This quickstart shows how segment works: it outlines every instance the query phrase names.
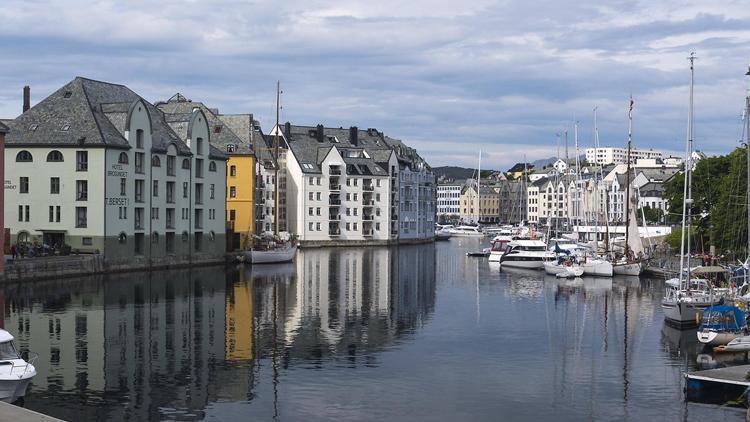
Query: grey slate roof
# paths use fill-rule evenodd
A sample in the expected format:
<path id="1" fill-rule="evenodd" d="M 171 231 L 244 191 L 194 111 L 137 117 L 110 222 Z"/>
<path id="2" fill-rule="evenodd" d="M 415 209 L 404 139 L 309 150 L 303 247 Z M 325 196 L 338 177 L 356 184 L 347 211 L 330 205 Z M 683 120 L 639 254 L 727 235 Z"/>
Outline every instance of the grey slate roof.
<path id="1" fill-rule="evenodd" d="M 137 100 L 143 100 L 152 121 L 153 150 L 157 152 L 166 151 L 168 144 L 174 142 L 180 155 L 190 155 L 189 148 L 177 136 L 165 121 L 162 113 L 147 101 L 125 86 L 77 77 L 9 123 L 10 132 L 6 138 L 6 144 L 17 146 L 29 145 L 72 146 L 84 145 L 127 149 L 131 148 L 124 136 L 125 121 L 130 106 Z"/>
<path id="2" fill-rule="evenodd" d="M 9 129 L 7 126 L 0 121 L 0 133 L 7 133 Z"/>
<path id="3" fill-rule="evenodd" d="M 194 102 L 177 93 L 166 102 L 158 102 L 156 105 L 167 117 L 171 122 L 184 121 L 184 115 L 191 116 L 194 110 L 199 109 L 204 113 L 209 127 L 210 137 L 210 145 L 223 152 L 227 152 L 229 144 L 235 147 L 232 154 L 241 155 L 250 155 L 254 154 L 251 146 L 248 142 L 244 142 L 214 111 L 200 102 Z M 182 129 L 180 126 L 180 135 L 186 140 L 186 132 L 182 133 Z M 170 115 L 178 117 L 169 117 Z"/>

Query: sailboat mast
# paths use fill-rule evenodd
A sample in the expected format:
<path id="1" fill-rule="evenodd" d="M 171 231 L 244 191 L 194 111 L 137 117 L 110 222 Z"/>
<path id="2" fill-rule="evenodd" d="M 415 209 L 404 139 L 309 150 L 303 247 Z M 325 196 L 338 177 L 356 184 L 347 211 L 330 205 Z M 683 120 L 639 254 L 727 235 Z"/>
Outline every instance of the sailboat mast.
<path id="1" fill-rule="evenodd" d="M 576 224 L 580 224 L 580 214 L 583 200 L 580 194 L 580 188 L 579 183 L 581 179 L 580 176 L 580 159 L 578 141 L 578 123 L 576 120 L 574 127 L 574 136 L 576 159 L 575 157 L 576 167 L 576 173 L 574 187 L 575 200 L 574 204 L 576 204 L 574 209 L 576 210 L 575 215 Z M 568 217 L 568 224 L 570 227 L 570 214 Z"/>
<path id="2" fill-rule="evenodd" d="M 630 249 L 629 241 L 630 209 L 630 194 L 631 182 L 630 178 L 631 162 L 632 134 L 632 114 L 634 103 L 631 95 L 630 100 L 628 118 L 629 118 L 628 135 L 628 140 L 626 160 L 627 164 L 626 171 L 626 183 L 625 212 L 626 216 L 625 231 L 625 255 L 627 256 Z"/>
<path id="3" fill-rule="evenodd" d="M 479 155 L 478 167 L 477 176 L 477 225 L 479 225 L 480 213 L 479 209 L 481 205 L 481 199 L 480 192 L 481 184 L 480 186 L 481 174 L 481 150 L 480 148 Z"/>
<path id="4" fill-rule="evenodd" d="M 276 92 L 276 119 L 274 145 L 274 158 L 275 162 L 274 171 L 274 234 L 278 236 L 279 232 L 279 176 L 278 178 L 279 170 L 279 164 L 278 160 L 279 156 L 279 135 L 280 127 L 279 129 L 280 89 L 280 83 L 277 79 Z"/>
<path id="5" fill-rule="evenodd" d="M 692 147 L 693 115 L 693 97 L 694 75 L 694 67 L 695 53 L 691 53 L 689 58 L 691 75 L 690 80 L 689 107 L 688 118 L 688 126 L 686 144 L 685 172 L 683 192 L 684 201 L 683 202 L 683 215 L 681 229 L 680 271 L 679 273 L 680 287 L 682 290 L 683 282 L 683 269 L 685 268 L 686 248 L 686 225 L 688 230 L 690 226 L 690 205 L 692 204 L 690 184 L 691 179 L 692 163 L 691 151 Z M 688 238 L 687 253 L 687 264 L 689 268 L 689 234 L 687 233 Z M 689 286 L 689 269 L 688 270 L 688 278 L 687 282 Z"/>
<path id="6" fill-rule="evenodd" d="M 600 221 L 600 202 L 599 181 L 595 172 L 594 177 L 594 190 L 595 194 L 594 211 L 595 236 L 596 248 L 598 251 L 598 232 Z M 597 115 L 598 106 L 593 107 L 594 136 L 594 161 L 593 165 L 598 165 L 597 159 L 598 155 L 598 138 Z"/>
<path id="7" fill-rule="evenodd" d="M 747 200 L 747 228 L 748 234 L 746 256 L 746 264 L 750 264 L 750 86 L 748 86 L 746 97 L 746 110 L 745 114 L 746 126 L 747 162 L 747 193 L 748 191 Z M 745 75 L 750 77 L 750 67 Z"/>

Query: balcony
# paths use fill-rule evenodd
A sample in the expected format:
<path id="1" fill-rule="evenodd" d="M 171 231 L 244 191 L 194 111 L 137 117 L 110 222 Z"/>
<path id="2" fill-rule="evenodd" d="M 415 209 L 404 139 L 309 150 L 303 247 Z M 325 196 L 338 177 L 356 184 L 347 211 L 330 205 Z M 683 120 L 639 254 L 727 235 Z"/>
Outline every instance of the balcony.
<path id="1" fill-rule="evenodd" d="M 340 228 L 329 228 L 329 233 L 328 231 L 329 236 L 340 236 Z"/>
<path id="2" fill-rule="evenodd" d="M 339 184 L 329 184 L 329 190 L 332 191 L 340 191 L 341 189 L 341 185 Z"/>
<path id="3" fill-rule="evenodd" d="M 340 219 L 340 215 L 338 214 L 329 214 L 329 220 L 332 221 L 339 221 Z"/>
<path id="4" fill-rule="evenodd" d="M 366 237 L 372 237 L 373 235 L 373 230 L 363 230 L 363 236 Z"/>
<path id="5" fill-rule="evenodd" d="M 391 220 L 393 221 L 398 220 L 398 215 L 394 213 L 394 214 L 391 215 Z"/>
<path id="6" fill-rule="evenodd" d="M 330 166 L 329 170 L 329 174 L 332 175 L 341 175 L 341 168 L 337 166 Z"/>
<path id="7" fill-rule="evenodd" d="M 364 192 L 365 191 L 372 191 L 374 190 L 374 186 L 371 184 L 363 184 L 362 188 Z"/>
<path id="8" fill-rule="evenodd" d="M 362 216 L 362 220 L 365 221 L 373 221 L 374 217 L 373 215 L 368 215 L 366 214 Z"/>
<path id="9" fill-rule="evenodd" d="M 362 203 L 363 207 L 370 207 L 374 206 L 374 201 L 370 200 L 365 200 L 363 199 Z"/>
<path id="10" fill-rule="evenodd" d="M 329 205 L 334 206 L 340 206 L 341 204 L 341 199 L 337 198 L 329 198 Z"/>

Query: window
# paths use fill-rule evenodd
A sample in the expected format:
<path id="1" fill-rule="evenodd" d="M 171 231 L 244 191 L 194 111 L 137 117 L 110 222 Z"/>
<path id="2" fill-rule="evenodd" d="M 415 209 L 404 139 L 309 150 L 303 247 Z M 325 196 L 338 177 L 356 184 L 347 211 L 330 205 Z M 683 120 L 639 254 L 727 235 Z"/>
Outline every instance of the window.
<path id="1" fill-rule="evenodd" d="M 49 222 L 53 222 L 54 220 L 54 206 L 49 206 Z"/>
<path id="2" fill-rule="evenodd" d="M 140 152 L 136 152 L 135 155 L 135 173 L 142 174 L 144 174 L 144 165 L 145 153 Z"/>
<path id="3" fill-rule="evenodd" d="M 174 192 L 175 182 L 166 182 L 166 202 L 169 203 L 174 203 Z"/>
<path id="4" fill-rule="evenodd" d="M 230 221 L 234 221 L 236 216 L 236 211 L 234 210 L 230 210 L 229 213 L 229 219 Z"/>
<path id="5" fill-rule="evenodd" d="M 143 149 L 143 131 L 142 129 L 138 129 L 136 132 L 136 148 L 141 149 Z"/>
<path id="6" fill-rule="evenodd" d="M 134 229 L 138 230 L 142 230 L 143 228 L 143 223 L 144 209 L 142 208 L 135 208 L 134 211 Z"/>
<path id="7" fill-rule="evenodd" d="M 313 192 L 309 192 L 308 198 L 312 201 L 314 197 L 314 193 Z"/>
<path id="8" fill-rule="evenodd" d="M 157 244 L 158 244 L 159 240 L 159 236 L 158 232 L 154 231 L 151 238 L 152 243 Z"/>
<path id="9" fill-rule="evenodd" d="M 175 234 L 172 232 L 167 232 L 165 238 L 166 252 L 172 254 L 170 253 L 174 253 L 175 249 L 175 244 L 174 246 L 175 238 Z"/>
<path id="10" fill-rule="evenodd" d="M 76 200 L 79 201 L 85 201 L 88 199 L 88 195 L 87 182 L 86 180 L 77 180 L 76 183 Z"/>
<path id="11" fill-rule="evenodd" d="M 118 159 L 118 163 L 121 164 L 128 164 L 129 161 L 128 156 L 126 152 L 121 152 L 119 155 Z"/>
<path id="12" fill-rule="evenodd" d="M 209 172 L 215 172 L 217 171 L 217 167 L 215 162 L 213 161 L 212 160 L 209 164 Z"/>
<path id="13" fill-rule="evenodd" d="M 202 155 L 203 153 L 203 139 L 201 138 L 197 138 L 196 141 L 196 150 L 198 155 Z"/>
<path id="14" fill-rule="evenodd" d="M 322 208 L 318 207 L 316 209 L 316 215 L 319 216 L 321 215 L 321 209 Z"/>
<path id="15" fill-rule="evenodd" d="M 318 222 L 316 224 L 316 230 L 319 231 L 321 230 L 321 224 L 322 223 Z"/>
<path id="16" fill-rule="evenodd" d="M 197 183 L 195 185 L 195 204 L 202 204 L 203 202 L 203 197 L 202 193 L 203 189 L 203 184 Z"/>
<path id="17" fill-rule="evenodd" d="M 188 182 L 183 182 L 183 198 L 187 198 L 188 196 L 188 190 L 189 186 Z"/>
<path id="18" fill-rule="evenodd" d="M 196 178 L 202 178 L 203 176 L 203 159 L 196 159 L 195 162 L 196 162 L 195 175 Z"/>
<path id="19" fill-rule="evenodd" d="M 151 163 L 152 167 L 161 167 L 161 162 L 159 157 L 155 155 L 152 157 Z"/>
<path id="20" fill-rule="evenodd" d="M 174 229 L 175 212 L 175 208 L 167 208 L 166 211 L 166 228 L 169 229 Z"/>
<path id="21" fill-rule="evenodd" d="M 143 202 L 144 200 L 144 180 L 135 180 L 135 202 Z"/>
<path id="22" fill-rule="evenodd" d="M 142 233 L 136 233 L 134 236 L 134 251 L 135 255 L 143 255 L 144 247 L 144 234 Z"/>
<path id="23" fill-rule="evenodd" d="M 86 246 L 90 246 L 93 244 L 93 240 L 92 237 L 82 237 L 82 245 Z"/>
<path id="24" fill-rule="evenodd" d="M 158 197 L 158 189 L 159 183 L 158 185 L 158 180 L 153 180 L 152 185 L 152 191 L 153 197 Z"/>
<path id="25" fill-rule="evenodd" d="M 314 178 L 310 177 L 309 180 L 309 185 L 311 185 L 311 187 L 314 183 Z"/>
<path id="26" fill-rule="evenodd" d="M 167 175 L 170 176 L 174 176 L 175 174 L 175 159 L 177 159 L 173 156 L 167 156 Z"/>
<path id="27" fill-rule="evenodd" d="M 309 215 L 311 216 L 313 215 L 313 211 L 314 211 L 313 207 L 309 207 Z"/>
<path id="28" fill-rule="evenodd" d="M 121 178 L 120 181 L 120 195 L 122 196 L 126 196 L 127 192 L 127 179 L 125 178 Z"/>
<path id="29" fill-rule="evenodd" d="M 235 177 L 236 175 L 236 167 L 235 165 L 231 165 L 230 168 L 230 175 L 231 177 Z"/>
<path id="30" fill-rule="evenodd" d="M 316 198 L 317 200 L 321 200 L 321 192 L 317 192 L 316 194 Z"/>
<path id="31" fill-rule="evenodd" d="M 47 158 L 47 162 L 63 162 L 63 156 L 61 152 L 57 150 L 53 150 L 48 153 Z"/>
<path id="32" fill-rule="evenodd" d="M 61 218 L 61 206 L 55 206 L 55 222 L 60 222 Z"/>
<path id="33" fill-rule="evenodd" d="M 182 169 L 190 169 L 190 160 L 186 158 L 187 159 L 183 159 L 182 164 Z"/>
<path id="34" fill-rule="evenodd" d="M 210 195 L 210 199 L 215 199 L 215 186 L 214 184 L 210 184 L 210 189 L 209 187 Z"/>
<path id="35" fill-rule="evenodd" d="M 87 226 L 87 208 L 85 207 L 76 207 L 76 227 L 79 228 L 86 228 Z"/>
<path id="36" fill-rule="evenodd" d="M 321 177 L 317 177 L 316 179 L 316 183 L 319 187 L 321 184 Z"/>
<path id="37" fill-rule="evenodd" d="M 202 249 L 202 233 L 195 233 L 194 236 L 194 245 L 195 251 L 201 251 Z M 200 210 L 196 210 L 196 212 L 198 211 Z"/>
<path id="38" fill-rule="evenodd" d="M 158 220 L 159 218 L 159 208 L 155 207 L 152 207 L 151 210 L 151 219 L 154 220 Z"/>
<path id="39" fill-rule="evenodd" d="M 236 196 L 236 187 L 231 185 L 229 194 L 230 198 L 235 198 Z"/>
<path id="40" fill-rule="evenodd" d="M 29 178 L 27 177 L 20 177 L 19 182 L 19 193 L 28 193 L 29 191 Z"/>
<path id="41" fill-rule="evenodd" d="M 23 150 L 19 152 L 18 152 L 16 156 L 16 162 L 32 162 L 33 160 L 32 154 L 28 151 L 27 150 Z"/>
<path id="42" fill-rule="evenodd" d="M 194 212 L 194 228 L 197 229 L 202 229 L 203 227 L 203 220 L 202 218 L 203 214 L 203 210 L 201 209 L 195 209 Z"/>

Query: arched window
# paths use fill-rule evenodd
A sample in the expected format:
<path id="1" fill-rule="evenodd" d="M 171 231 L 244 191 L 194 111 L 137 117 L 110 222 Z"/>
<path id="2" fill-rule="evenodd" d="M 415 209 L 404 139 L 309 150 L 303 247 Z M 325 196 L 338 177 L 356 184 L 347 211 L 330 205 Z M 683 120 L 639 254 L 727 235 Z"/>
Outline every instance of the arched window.
<path id="1" fill-rule="evenodd" d="M 182 240 L 183 242 L 187 242 L 189 238 L 188 232 L 187 231 L 183 231 L 182 234 Z"/>
<path id="2" fill-rule="evenodd" d="M 33 160 L 32 154 L 28 151 L 27 150 L 23 150 L 17 153 L 16 160 L 18 162 L 32 162 Z"/>
<path id="3" fill-rule="evenodd" d="M 216 172 L 216 163 L 213 161 L 212 160 L 209 164 L 209 172 Z"/>
<path id="4" fill-rule="evenodd" d="M 63 162 L 63 156 L 61 152 L 57 150 L 53 150 L 48 153 L 47 158 L 47 162 Z"/>
<path id="5" fill-rule="evenodd" d="M 144 148 L 143 143 L 143 134 L 144 134 L 142 129 L 138 129 L 136 132 L 136 148 L 141 149 L 143 149 Z"/>
<path id="6" fill-rule="evenodd" d="M 186 158 L 182 160 L 182 169 L 190 169 L 190 160 Z"/>
<path id="7" fill-rule="evenodd" d="M 119 155 L 118 159 L 118 163 L 121 164 L 128 164 L 129 160 L 128 161 L 128 156 L 126 152 L 121 152 Z"/>
<path id="8" fill-rule="evenodd" d="M 118 239 L 119 243 L 123 244 L 126 243 L 127 239 L 127 235 L 123 232 L 121 232 L 118 237 Z"/>
<path id="9" fill-rule="evenodd" d="M 152 155 L 152 167 L 159 167 L 161 166 L 160 159 L 158 156 L 154 155 L 153 157 Z"/>
<path id="10" fill-rule="evenodd" d="M 22 244 L 27 243 L 30 241 L 30 237 L 28 232 L 24 231 L 20 231 L 17 235 L 17 244 Z"/>

